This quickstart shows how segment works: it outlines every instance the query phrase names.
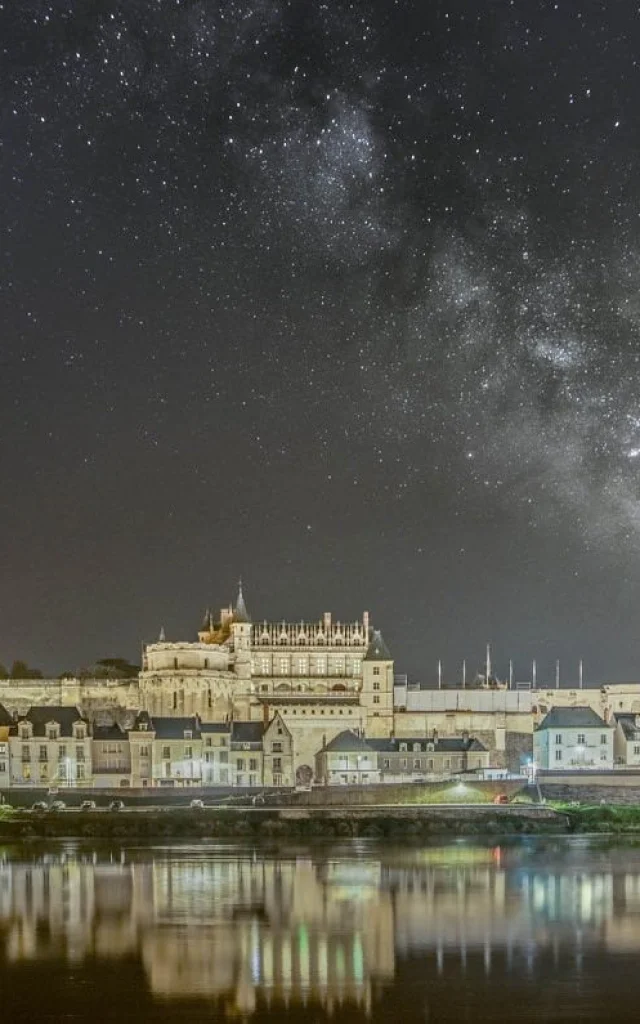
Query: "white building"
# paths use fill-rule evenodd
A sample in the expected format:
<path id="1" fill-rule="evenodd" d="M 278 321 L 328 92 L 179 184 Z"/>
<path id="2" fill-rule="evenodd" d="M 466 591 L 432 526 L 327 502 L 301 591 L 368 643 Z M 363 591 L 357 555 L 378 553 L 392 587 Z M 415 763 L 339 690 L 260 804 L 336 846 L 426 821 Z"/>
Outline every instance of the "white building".
<path id="1" fill-rule="evenodd" d="M 640 767 L 640 714 L 623 713 L 614 715 L 614 753 L 616 765 L 628 767 Z"/>
<path id="2" fill-rule="evenodd" d="M 571 707 L 553 707 L 533 733 L 534 762 L 538 770 L 612 769 L 614 762 L 614 729 L 588 706 Z"/>
<path id="3" fill-rule="evenodd" d="M 12 786 L 56 787 L 61 786 L 87 786 L 92 784 L 92 746 L 88 721 L 76 707 L 51 706 L 47 707 L 33 707 L 11 727 L 9 740 L 11 781 Z"/>

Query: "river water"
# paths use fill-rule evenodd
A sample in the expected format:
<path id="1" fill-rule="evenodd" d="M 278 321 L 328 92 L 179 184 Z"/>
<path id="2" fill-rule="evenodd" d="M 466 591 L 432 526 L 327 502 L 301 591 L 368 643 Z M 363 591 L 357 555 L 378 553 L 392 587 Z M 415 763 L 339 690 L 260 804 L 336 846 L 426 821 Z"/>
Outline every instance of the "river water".
<path id="1" fill-rule="evenodd" d="M 364 842 L 266 847 L 237 844 L 107 846 L 73 843 L 0 847 L 0 1003 L 3 1021 L 206 1021 L 304 1022 L 327 1021 L 433 1022 L 438 1021 L 638 1021 L 640 1014 L 640 845 L 586 839 L 538 838 L 500 842 L 460 841 L 438 845 L 397 847 Z"/>

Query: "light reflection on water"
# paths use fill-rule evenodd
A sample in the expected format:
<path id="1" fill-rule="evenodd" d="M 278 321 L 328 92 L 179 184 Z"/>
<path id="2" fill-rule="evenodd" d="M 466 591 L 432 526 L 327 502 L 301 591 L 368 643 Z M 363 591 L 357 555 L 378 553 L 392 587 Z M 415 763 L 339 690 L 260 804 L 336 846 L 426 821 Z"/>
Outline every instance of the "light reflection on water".
<path id="1" fill-rule="evenodd" d="M 5 981 L 18 966 L 78 965 L 132 958 L 140 964 L 151 997 L 167 1001 L 202 999 L 218 1002 L 227 1011 L 247 1017 L 269 1004 L 287 1006 L 309 1002 L 333 1012 L 349 1006 L 382 1021 L 381 999 L 393 991 L 404 964 L 421 965 L 412 985 L 425 978 L 446 979 L 472 969 L 498 988 L 505 977 L 525 978 L 537 970 L 546 973 L 546 983 L 580 977 L 587 956 L 610 957 L 640 953 L 640 848 L 546 839 L 517 842 L 504 846 L 465 842 L 422 848 L 384 848 L 374 845 L 284 849 L 272 852 L 236 845 L 90 849 L 76 844 L 46 848 L 28 845 L 0 852 L 0 956 Z"/>

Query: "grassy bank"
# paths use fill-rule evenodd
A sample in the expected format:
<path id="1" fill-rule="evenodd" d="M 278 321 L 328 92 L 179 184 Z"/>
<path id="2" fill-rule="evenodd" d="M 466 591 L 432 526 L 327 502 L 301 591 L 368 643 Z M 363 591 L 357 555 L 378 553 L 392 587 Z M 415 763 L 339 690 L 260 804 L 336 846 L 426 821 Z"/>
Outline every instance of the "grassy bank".
<path id="1" fill-rule="evenodd" d="M 68 838 L 140 840 L 149 839 L 228 838 L 339 838 L 350 837 L 403 839 L 436 836 L 547 834 L 567 832 L 567 818 L 550 812 L 538 816 L 508 808 L 486 808 L 451 812 L 431 807 L 423 810 L 403 809 L 396 812 L 387 810 L 307 809 L 294 815 L 274 809 L 254 811 L 223 809 L 83 813 L 72 811 L 36 814 L 17 810 L 0 814 L 0 840 Z"/>
<path id="2" fill-rule="evenodd" d="M 567 817 L 569 824 L 569 831 L 575 833 L 586 833 L 593 832 L 628 834 L 640 834 L 640 806 L 614 805 L 599 805 L 591 806 L 554 803 L 553 808 Z"/>

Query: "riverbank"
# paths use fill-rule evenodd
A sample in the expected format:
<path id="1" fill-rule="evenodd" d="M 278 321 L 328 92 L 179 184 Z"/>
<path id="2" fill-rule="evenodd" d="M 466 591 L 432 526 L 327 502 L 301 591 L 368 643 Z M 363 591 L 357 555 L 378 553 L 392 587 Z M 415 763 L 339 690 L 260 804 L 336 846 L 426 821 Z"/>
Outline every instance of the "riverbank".
<path id="1" fill-rule="evenodd" d="M 36 812 L 0 807 L 0 841 L 27 838 L 114 838 L 126 840 L 204 838 L 332 838 L 349 837 L 402 839 L 441 836 L 614 833 L 640 836 L 640 806 L 514 805 L 503 806 L 349 807 L 218 808 L 192 809 L 188 807 L 115 811 L 83 811 Z"/>
<path id="2" fill-rule="evenodd" d="M 27 838 L 115 838 L 128 840 L 202 838 L 261 838 L 350 837 L 403 839 L 443 836 L 546 834 L 564 834 L 570 829 L 567 814 L 545 807 L 492 806 L 431 806 L 427 807 L 333 808 L 292 807 L 286 808 L 188 808 L 111 811 L 89 811 L 33 812 L 6 809 L 0 816 L 0 841 Z"/>

